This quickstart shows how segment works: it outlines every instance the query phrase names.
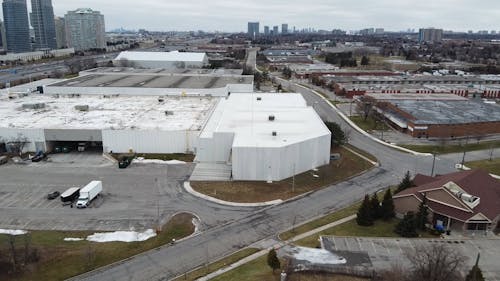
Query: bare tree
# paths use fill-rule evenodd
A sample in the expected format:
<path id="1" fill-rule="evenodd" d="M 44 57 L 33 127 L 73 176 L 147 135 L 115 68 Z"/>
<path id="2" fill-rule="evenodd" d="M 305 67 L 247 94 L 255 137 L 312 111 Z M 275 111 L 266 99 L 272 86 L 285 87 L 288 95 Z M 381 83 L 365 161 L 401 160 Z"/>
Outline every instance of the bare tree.
<path id="1" fill-rule="evenodd" d="M 448 247 L 443 244 L 436 244 L 438 245 L 426 246 L 417 246 L 414 251 L 407 253 L 407 256 L 412 265 L 410 272 L 409 280 L 414 281 L 426 280 L 431 281 L 452 281 L 463 280 L 462 274 L 460 272 L 464 265 L 466 260 L 465 256 L 461 255 L 459 251 L 454 248 Z"/>
<path id="2" fill-rule="evenodd" d="M 17 137 L 12 138 L 8 143 L 8 145 L 12 153 L 18 154 L 21 156 L 24 150 L 24 149 L 29 142 L 28 138 L 23 135 L 24 134 L 19 133 L 17 136 Z"/>

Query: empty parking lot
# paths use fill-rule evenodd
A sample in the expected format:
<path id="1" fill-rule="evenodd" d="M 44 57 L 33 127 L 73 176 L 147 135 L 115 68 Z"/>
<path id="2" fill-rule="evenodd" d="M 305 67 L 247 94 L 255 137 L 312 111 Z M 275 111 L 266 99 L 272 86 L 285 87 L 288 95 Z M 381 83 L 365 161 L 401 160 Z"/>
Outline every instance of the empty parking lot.
<path id="1" fill-rule="evenodd" d="M 409 266 L 409 263 L 406 257 L 406 253 L 415 250 L 416 247 L 423 246 L 427 246 L 431 247 L 438 244 L 445 244 L 451 247 L 458 249 L 464 256 L 468 257 L 466 272 L 470 269 L 474 263 L 478 253 L 481 253 L 480 266 L 487 280 L 500 281 L 500 269 L 497 264 L 500 259 L 500 239 L 480 239 L 458 240 L 436 239 L 395 239 L 343 237 L 322 237 L 322 242 L 325 249 L 335 252 L 364 252 L 368 254 L 374 268 L 381 269 L 386 269 L 391 267 L 391 265 L 398 264 Z"/>

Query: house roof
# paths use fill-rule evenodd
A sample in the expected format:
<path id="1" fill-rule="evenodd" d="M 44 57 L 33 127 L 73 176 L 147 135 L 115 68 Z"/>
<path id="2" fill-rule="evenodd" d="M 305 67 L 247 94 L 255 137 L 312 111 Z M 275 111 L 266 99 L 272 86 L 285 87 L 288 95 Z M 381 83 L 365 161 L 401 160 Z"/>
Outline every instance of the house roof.
<path id="1" fill-rule="evenodd" d="M 471 211 L 465 211 L 451 206 L 434 198 L 430 198 L 428 205 L 435 212 L 455 218 L 462 221 L 466 221 L 480 213 L 487 217 L 488 219 L 493 220 L 500 215 L 500 182 L 489 175 L 485 170 L 474 170 L 464 171 L 433 177 L 421 175 L 416 176 L 414 182 L 418 186 L 407 189 L 395 194 L 395 198 L 413 195 L 422 200 L 426 191 L 434 189 L 447 189 L 443 186 L 451 181 L 457 185 L 467 193 L 480 198 L 480 202 L 476 207 L 471 208 L 464 204 L 462 209 L 467 209 Z M 463 202 L 456 197 L 450 192 L 450 196 L 457 199 L 459 202 Z"/>

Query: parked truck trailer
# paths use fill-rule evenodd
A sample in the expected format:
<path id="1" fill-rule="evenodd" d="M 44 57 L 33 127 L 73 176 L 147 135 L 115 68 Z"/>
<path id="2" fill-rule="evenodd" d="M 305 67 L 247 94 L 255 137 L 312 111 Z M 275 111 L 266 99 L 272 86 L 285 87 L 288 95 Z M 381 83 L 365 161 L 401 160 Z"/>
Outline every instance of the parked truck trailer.
<path id="1" fill-rule="evenodd" d="M 80 194 L 76 205 L 78 209 L 79 208 L 85 208 L 89 205 L 91 201 L 97 197 L 102 191 L 102 182 L 100 181 L 92 181 L 87 185 L 80 190 Z"/>

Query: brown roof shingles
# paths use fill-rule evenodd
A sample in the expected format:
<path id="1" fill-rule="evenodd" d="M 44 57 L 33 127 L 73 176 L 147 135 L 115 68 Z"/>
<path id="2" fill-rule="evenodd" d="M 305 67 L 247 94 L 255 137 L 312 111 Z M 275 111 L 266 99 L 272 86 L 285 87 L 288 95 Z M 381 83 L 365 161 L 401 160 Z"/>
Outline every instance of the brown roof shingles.
<path id="1" fill-rule="evenodd" d="M 500 182 L 489 175 L 485 170 L 475 170 L 463 171 L 434 177 L 434 178 L 422 175 L 417 175 L 413 182 L 418 186 L 407 189 L 394 195 L 397 197 L 413 194 L 422 200 L 424 190 L 443 188 L 443 185 L 449 182 L 453 182 L 462 188 L 466 192 L 480 198 L 480 204 L 473 209 L 473 213 L 458 209 L 445 204 L 441 204 L 433 201 L 429 201 L 429 207 L 436 212 L 464 221 L 469 219 L 478 213 L 481 213 L 493 221 L 500 213 Z"/>

